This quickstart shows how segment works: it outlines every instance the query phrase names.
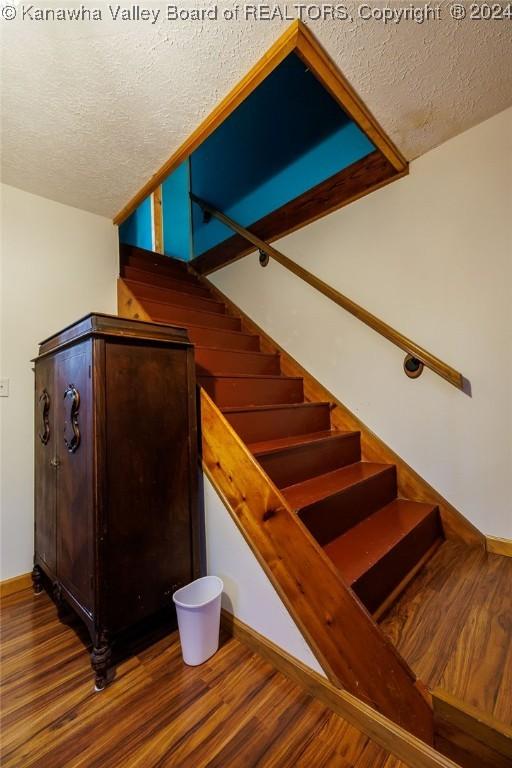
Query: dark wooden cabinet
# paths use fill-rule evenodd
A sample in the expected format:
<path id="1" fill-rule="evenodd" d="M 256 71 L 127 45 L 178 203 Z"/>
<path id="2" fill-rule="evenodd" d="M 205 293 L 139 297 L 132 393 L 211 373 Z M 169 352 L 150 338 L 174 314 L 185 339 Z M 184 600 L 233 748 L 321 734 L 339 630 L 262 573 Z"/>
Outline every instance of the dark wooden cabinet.
<path id="1" fill-rule="evenodd" d="M 44 574 L 52 585 L 55 600 L 67 602 L 85 622 L 93 641 L 92 662 L 98 689 L 106 684 L 112 641 L 128 628 L 166 609 L 172 611 L 172 591 L 199 576 L 197 489 L 197 444 L 194 352 L 184 329 L 93 313 L 41 343 L 35 368 L 35 551 L 33 576 L 35 591 L 41 591 Z"/>

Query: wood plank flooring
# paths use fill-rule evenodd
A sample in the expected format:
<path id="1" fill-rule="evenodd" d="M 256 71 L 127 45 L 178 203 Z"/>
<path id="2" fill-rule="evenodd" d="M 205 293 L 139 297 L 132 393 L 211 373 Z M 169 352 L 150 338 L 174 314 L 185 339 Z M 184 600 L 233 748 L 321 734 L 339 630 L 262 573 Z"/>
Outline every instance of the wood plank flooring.
<path id="1" fill-rule="evenodd" d="M 71 614 L 66 624 L 59 621 L 55 607 L 45 592 L 36 598 L 29 589 L 1 600 L 1 694 L 2 714 L 1 763 L 4 768 L 116 768 L 216 767 L 297 766 L 323 768 L 408 768 L 312 697 L 235 639 L 225 639 L 219 652 L 206 664 L 194 668 L 183 665 L 176 631 L 155 639 L 152 644 L 138 647 L 136 655 L 118 663 L 116 681 L 100 694 L 93 691 L 86 636 L 79 622 Z"/>
<path id="2" fill-rule="evenodd" d="M 512 725 L 512 558 L 486 553 L 480 549 L 470 549 L 450 541 L 443 544 L 381 622 L 381 627 L 418 675 L 431 689 L 439 687 L 506 724 Z"/>

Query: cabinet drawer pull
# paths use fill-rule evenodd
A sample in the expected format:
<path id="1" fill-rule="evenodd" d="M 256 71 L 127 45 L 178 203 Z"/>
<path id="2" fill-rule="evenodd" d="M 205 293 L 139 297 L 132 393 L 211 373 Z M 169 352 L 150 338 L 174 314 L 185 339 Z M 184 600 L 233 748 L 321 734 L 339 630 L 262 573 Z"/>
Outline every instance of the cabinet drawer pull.
<path id="1" fill-rule="evenodd" d="M 64 443 L 69 453 L 74 453 L 79 447 L 81 438 L 78 420 L 78 416 L 80 405 L 80 395 L 78 389 L 71 383 L 64 393 L 64 400 L 69 403 L 69 415 L 65 421 L 64 430 Z M 71 434 L 69 431 L 71 428 Z"/>
<path id="2" fill-rule="evenodd" d="M 46 389 L 44 389 L 39 398 L 39 406 L 42 424 L 42 431 L 38 432 L 39 439 L 44 446 L 49 442 L 50 436 L 49 414 L 50 408 L 50 396 Z"/>

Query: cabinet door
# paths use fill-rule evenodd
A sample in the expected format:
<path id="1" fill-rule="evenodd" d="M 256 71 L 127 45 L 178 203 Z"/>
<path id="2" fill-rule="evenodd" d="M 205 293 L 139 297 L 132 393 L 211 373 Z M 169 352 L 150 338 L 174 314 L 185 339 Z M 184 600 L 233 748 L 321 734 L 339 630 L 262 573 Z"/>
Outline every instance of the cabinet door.
<path id="1" fill-rule="evenodd" d="M 35 363 L 35 471 L 34 494 L 35 518 L 35 554 L 37 559 L 46 569 L 50 576 L 55 575 L 56 559 L 56 438 L 54 426 L 54 367 L 52 358 L 43 358 Z"/>
<path id="2" fill-rule="evenodd" d="M 108 342 L 106 349 L 106 412 L 108 499 L 108 529 L 107 596 L 109 628 L 116 631 L 161 609 L 172 605 L 172 590 L 192 579 L 190 472 L 196 473 L 197 467 L 190 468 L 187 355 L 185 350 L 123 342 Z"/>
<path id="3" fill-rule="evenodd" d="M 93 610 L 94 523 L 93 462 L 93 414 L 91 364 L 92 341 L 88 340 L 69 349 L 58 353 L 55 358 L 56 374 L 55 394 L 57 401 L 55 409 L 55 428 L 58 445 L 57 520 L 58 529 L 57 548 L 57 573 L 59 581 L 91 615 Z"/>

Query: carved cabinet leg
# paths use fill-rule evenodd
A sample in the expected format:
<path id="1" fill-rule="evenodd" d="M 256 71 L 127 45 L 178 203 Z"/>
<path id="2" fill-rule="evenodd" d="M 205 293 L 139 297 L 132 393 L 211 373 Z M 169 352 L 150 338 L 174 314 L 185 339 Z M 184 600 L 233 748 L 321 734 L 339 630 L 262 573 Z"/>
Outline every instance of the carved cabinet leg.
<path id="1" fill-rule="evenodd" d="M 57 610 L 58 616 L 60 620 L 64 620 L 67 614 L 67 610 L 65 602 L 62 596 L 62 590 L 61 586 L 59 582 L 54 582 L 52 589 L 52 593 L 53 597 Z"/>
<path id="2" fill-rule="evenodd" d="M 111 655 L 111 648 L 108 642 L 106 635 L 102 634 L 94 645 L 91 655 L 91 665 L 95 675 L 95 690 L 99 691 L 105 688 L 107 681 L 107 676 Z"/>
<path id="3" fill-rule="evenodd" d="M 40 594 L 42 590 L 42 573 L 41 569 L 38 565 L 34 565 L 31 576 L 32 576 L 33 587 L 35 594 Z"/>

